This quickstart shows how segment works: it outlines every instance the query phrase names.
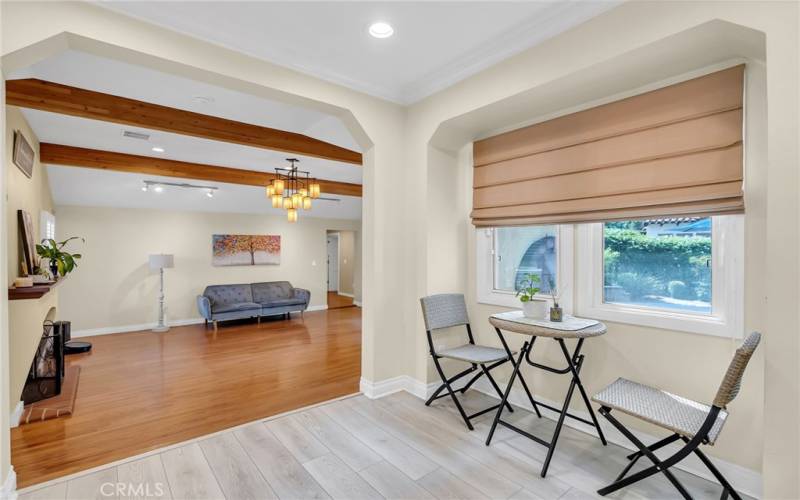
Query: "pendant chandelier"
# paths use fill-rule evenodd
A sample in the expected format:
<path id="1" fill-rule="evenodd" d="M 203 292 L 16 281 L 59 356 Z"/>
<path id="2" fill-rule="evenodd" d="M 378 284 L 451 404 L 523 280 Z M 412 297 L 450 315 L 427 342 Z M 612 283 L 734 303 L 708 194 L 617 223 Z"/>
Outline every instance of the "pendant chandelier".
<path id="1" fill-rule="evenodd" d="M 311 178 L 308 171 L 299 171 L 296 164 L 300 160 L 293 158 L 287 158 L 291 166 L 287 168 L 275 168 L 275 177 L 266 188 L 266 195 L 271 200 L 273 208 L 284 208 L 287 212 L 287 218 L 289 222 L 298 222 L 298 210 L 312 210 L 312 200 L 320 197 L 320 186 L 316 179 Z"/>

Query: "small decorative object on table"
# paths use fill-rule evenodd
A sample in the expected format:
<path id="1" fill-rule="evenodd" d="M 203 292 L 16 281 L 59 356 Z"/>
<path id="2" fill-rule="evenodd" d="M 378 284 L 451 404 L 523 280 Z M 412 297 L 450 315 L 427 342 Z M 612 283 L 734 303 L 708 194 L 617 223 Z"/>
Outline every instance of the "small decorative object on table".
<path id="1" fill-rule="evenodd" d="M 537 285 L 541 282 L 541 278 L 537 274 L 530 273 L 525 275 L 516 294 L 522 303 L 523 313 L 525 317 L 539 319 L 545 319 L 547 315 L 547 300 L 535 296 L 542 290 Z"/>
<path id="2" fill-rule="evenodd" d="M 553 305 L 550 309 L 550 321 L 555 322 L 559 322 L 563 321 L 563 309 L 560 307 L 559 302 L 561 296 L 564 290 L 558 290 L 553 282 L 551 280 L 550 285 L 550 294 L 553 300 Z"/>

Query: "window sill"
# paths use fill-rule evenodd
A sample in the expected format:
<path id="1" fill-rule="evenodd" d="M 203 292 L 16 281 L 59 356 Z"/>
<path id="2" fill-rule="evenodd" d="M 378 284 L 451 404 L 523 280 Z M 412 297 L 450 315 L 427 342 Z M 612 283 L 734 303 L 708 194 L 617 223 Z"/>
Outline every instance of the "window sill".
<path id="1" fill-rule="evenodd" d="M 719 317 L 710 315 L 706 316 L 676 312 L 672 312 L 660 310 L 649 310 L 641 308 L 607 304 L 580 308 L 578 315 L 595 319 L 639 326 L 699 334 L 730 338 L 742 338 L 742 332 L 735 329 L 730 323 Z"/>
<path id="2" fill-rule="evenodd" d="M 515 309 L 522 309 L 522 304 L 516 294 L 508 292 L 503 292 L 493 291 L 479 294 L 478 303 Z M 536 299 L 544 299 L 551 303 L 553 298 L 548 295 L 537 295 Z"/>

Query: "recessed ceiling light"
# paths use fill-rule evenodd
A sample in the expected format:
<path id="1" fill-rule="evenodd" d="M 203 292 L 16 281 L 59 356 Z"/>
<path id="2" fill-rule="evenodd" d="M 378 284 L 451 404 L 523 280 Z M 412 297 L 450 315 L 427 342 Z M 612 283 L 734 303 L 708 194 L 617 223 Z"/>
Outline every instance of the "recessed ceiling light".
<path id="1" fill-rule="evenodd" d="M 376 38 L 387 38 L 392 36 L 394 32 L 393 27 L 389 24 L 385 22 L 376 22 L 369 26 L 369 31 L 370 35 Z"/>
<path id="2" fill-rule="evenodd" d="M 152 151 L 155 152 L 162 153 L 166 150 L 164 148 L 156 146 L 157 147 L 152 147 Z"/>
<path id="3" fill-rule="evenodd" d="M 163 192 L 163 187 L 159 185 L 154 186 L 154 191 L 159 193 Z"/>
<path id="4" fill-rule="evenodd" d="M 213 190 L 209 189 L 206 193 L 206 196 L 210 198 L 213 198 L 214 195 Z"/>
<path id="5" fill-rule="evenodd" d="M 149 190 L 147 185 L 143 185 L 141 189 L 143 192 L 147 192 Z"/>

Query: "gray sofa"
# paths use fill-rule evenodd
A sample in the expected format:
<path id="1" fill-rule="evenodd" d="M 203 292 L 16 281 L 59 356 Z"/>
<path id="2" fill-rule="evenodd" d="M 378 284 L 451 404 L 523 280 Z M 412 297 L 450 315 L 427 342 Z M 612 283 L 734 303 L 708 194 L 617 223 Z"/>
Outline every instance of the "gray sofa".
<path id="1" fill-rule="evenodd" d="M 197 303 L 200 314 L 207 322 L 212 321 L 216 333 L 218 321 L 248 318 L 266 316 L 284 314 L 288 315 L 292 312 L 302 312 L 307 309 L 310 299 L 310 292 L 304 289 L 294 288 L 288 281 L 266 282 L 249 284 L 217 285 L 208 286 L 203 293 L 197 297 Z"/>

